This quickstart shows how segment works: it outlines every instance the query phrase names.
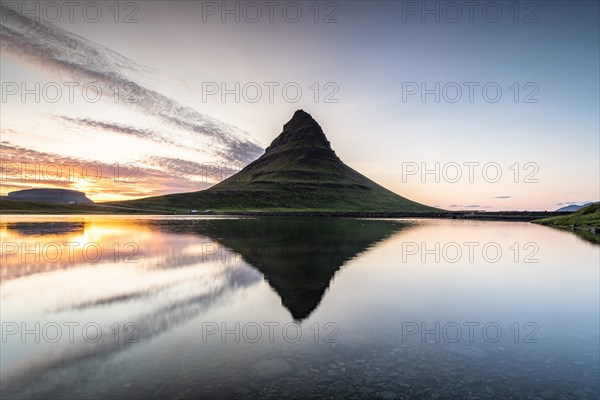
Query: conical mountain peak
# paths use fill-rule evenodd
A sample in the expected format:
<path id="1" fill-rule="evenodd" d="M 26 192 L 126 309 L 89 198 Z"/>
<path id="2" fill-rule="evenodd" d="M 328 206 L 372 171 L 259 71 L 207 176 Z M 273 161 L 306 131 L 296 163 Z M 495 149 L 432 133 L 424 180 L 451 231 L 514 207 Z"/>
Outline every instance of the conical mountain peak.
<path id="1" fill-rule="evenodd" d="M 289 121 L 283 126 L 283 130 L 273 141 L 264 154 L 237 173 L 210 188 L 203 191 L 158 197 L 153 200 L 135 200 L 136 204 L 144 202 L 150 208 L 157 204 L 164 208 L 165 204 L 178 209 L 204 209 L 242 211 L 334 211 L 433 211 L 436 210 L 404 198 L 386 189 L 343 163 L 332 149 L 320 125 L 305 111 L 297 110 Z"/>
<path id="2" fill-rule="evenodd" d="M 303 149 L 307 150 L 314 149 L 325 149 L 331 152 L 332 155 L 335 155 L 320 125 L 314 120 L 310 114 L 300 109 L 295 112 L 293 116 L 283 127 L 282 133 L 272 141 L 271 145 L 266 150 L 266 154 L 282 151 Z"/>

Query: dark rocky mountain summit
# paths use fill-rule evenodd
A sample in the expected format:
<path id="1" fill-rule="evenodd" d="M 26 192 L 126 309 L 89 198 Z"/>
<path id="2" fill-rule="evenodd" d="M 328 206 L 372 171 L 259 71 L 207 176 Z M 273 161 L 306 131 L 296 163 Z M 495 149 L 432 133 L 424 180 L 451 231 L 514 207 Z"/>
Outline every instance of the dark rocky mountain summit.
<path id="1" fill-rule="evenodd" d="M 82 203 L 86 204 L 93 203 L 93 201 L 86 197 L 85 193 L 79 191 L 64 189 L 47 189 L 43 188 L 41 189 L 29 189 L 10 192 L 8 195 L 8 200 L 32 201 L 36 202 L 59 203 Z"/>
<path id="2" fill-rule="evenodd" d="M 225 211 L 434 211 L 435 209 L 409 200 L 390 191 L 359 173 L 342 162 L 332 148 L 320 125 L 309 114 L 299 109 L 284 126 L 280 135 L 275 138 L 263 155 L 236 174 L 206 190 L 190 193 L 168 195 L 118 203 L 121 206 L 160 208 L 177 210 L 206 209 Z"/>

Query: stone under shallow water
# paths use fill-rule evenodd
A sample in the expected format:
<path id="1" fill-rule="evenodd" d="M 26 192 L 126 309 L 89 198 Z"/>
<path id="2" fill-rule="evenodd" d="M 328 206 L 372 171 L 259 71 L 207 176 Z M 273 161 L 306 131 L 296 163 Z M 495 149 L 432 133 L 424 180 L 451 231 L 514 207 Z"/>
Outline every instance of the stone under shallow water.
<path id="1" fill-rule="evenodd" d="M 283 376 L 291 372 L 292 369 L 288 363 L 284 360 L 280 358 L 272 359 L 259 361 L 254 365 L 252 370 L 250 374 L 251 379 L 258 381 L 269 381 L 275 378 Z"/>
<path id="2" fill-rule="evenodd" d="M 466 357 L 476 359 L 482 359 L 486 358 L 487 354 L 482 350 L 475 347 L 456 347 L 452 346 L 449 350 L 453 353 Z"/>

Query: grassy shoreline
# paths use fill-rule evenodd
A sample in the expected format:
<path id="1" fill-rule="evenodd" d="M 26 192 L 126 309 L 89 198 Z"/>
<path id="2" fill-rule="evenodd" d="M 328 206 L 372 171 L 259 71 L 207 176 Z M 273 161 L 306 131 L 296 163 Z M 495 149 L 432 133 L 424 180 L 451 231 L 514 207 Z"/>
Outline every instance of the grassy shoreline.
<path id="1" fill-rule="evenodd" d="M 557 216 L 535 220 L 533 222 L 537 224 L 559 228 L 581 229 L 590 230 L 594 233 L 600 233 L 600 203 L 595 203 L 567 215 L 561 216 Z"/>
<path id="2" fill-rule="evenodd" d="M 214 210 L 214 215 L 251 216 L 329 217 L 370 218 L 432 218 L 513 221 L 531 221 L 546 217 L 567 216 L 568 212 L 520 211 L 478 212 L 463 211 L 455 212 L 441 210 L 437 211 L 348 211 L 302 209 L 291 209 L 283 210 L 272 209 L 268 210 Z M 4 200 L 0 200 L 0 214 L 5 215 L 14 214 L 18 215 L 37 214 L 66 214 L 114 215 L 125 214 L 152 215 L 204 215 L 202 214 L 190 214 L 179 209 L 153 208 L 139 208 L 118 206 L 100 203 L 94 204 L 62 204 Z"/>

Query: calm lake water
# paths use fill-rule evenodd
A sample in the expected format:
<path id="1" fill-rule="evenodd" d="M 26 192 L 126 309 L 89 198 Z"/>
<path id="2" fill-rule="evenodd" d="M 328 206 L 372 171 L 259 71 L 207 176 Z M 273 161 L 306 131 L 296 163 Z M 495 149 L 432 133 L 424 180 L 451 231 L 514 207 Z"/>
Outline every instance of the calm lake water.
<path id="1" fill-rule="evenodd" d="M 394 220 L 261 218 L 92 216 L 2 216 L 0 231 L 2 241 L 1 294 L 2 339 L 0 357 L 2 398 L 62 398 L 66 399 L 139 398 L 470 398 L 584 399 L 599 398 L 599 282 L 600 246 L 571 233 L 526 223 L 437 220 Z"/>

